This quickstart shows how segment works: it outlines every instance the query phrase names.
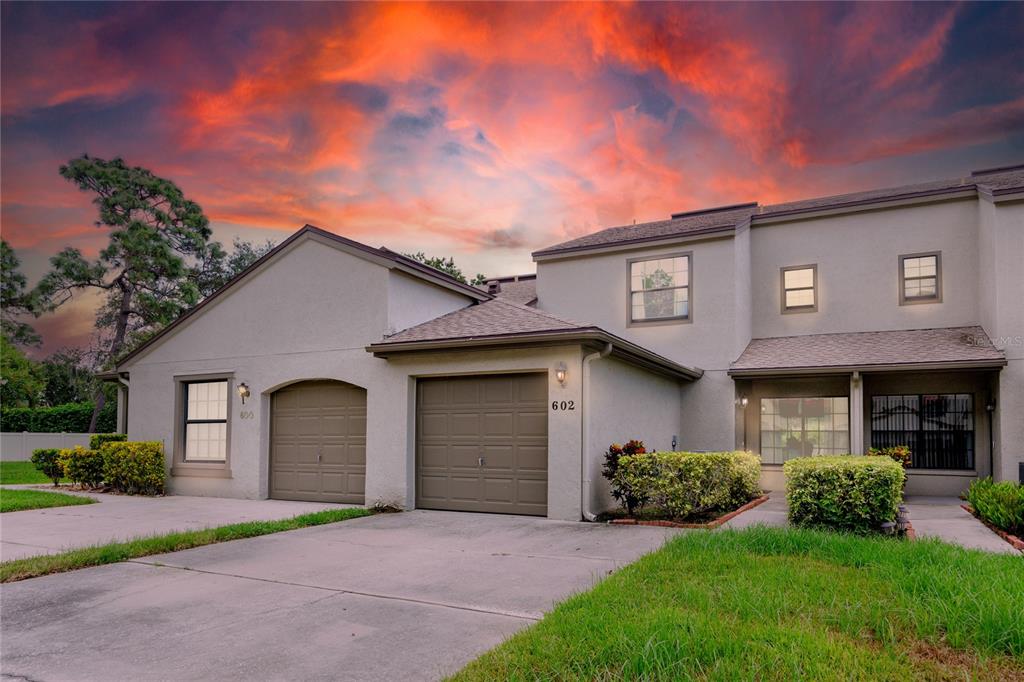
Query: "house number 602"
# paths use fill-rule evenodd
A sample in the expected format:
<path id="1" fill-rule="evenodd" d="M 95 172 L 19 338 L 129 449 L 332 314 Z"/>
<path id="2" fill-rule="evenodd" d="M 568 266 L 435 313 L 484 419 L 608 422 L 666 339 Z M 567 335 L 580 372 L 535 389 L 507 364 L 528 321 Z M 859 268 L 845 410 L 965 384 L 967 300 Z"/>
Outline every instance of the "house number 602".
<path id="1" fill-rule="evenodd" d="M 254 417 L 254 412 L 252 411 L 241 411 L 240 414 L 240 418 L 244 420 L 251 419 L 255 418 Z"/>
<path id="2" fill-rule="evenodd" d="M 553 411 L 571 411 L 575 410 L 575 403 L 573 400 L 563 401 L 552 401 L 551 407 Z"/>

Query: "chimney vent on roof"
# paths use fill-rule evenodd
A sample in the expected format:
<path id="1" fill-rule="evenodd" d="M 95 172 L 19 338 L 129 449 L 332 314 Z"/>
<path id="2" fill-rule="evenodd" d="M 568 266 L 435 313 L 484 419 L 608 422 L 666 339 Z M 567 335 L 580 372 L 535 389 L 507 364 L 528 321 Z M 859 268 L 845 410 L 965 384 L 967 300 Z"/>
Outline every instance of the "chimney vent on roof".
<path id="1" fill-rule="evenodd" d="M 501 285 L 500 281 L 496 280 L 488 281 L 488 293 L 492 295 L 497 295 L 501 290 Z"/>
<path id="2" fill-rule="evenodd" d="M 684 212 L 674 213 L 670 215 L 672 220 L 699 215 L 713 214 L 718 213 L 748 208 L 754 209 L 758 206 L 758 202 L 751 202 L 747 203 L 743 203 Z"/>

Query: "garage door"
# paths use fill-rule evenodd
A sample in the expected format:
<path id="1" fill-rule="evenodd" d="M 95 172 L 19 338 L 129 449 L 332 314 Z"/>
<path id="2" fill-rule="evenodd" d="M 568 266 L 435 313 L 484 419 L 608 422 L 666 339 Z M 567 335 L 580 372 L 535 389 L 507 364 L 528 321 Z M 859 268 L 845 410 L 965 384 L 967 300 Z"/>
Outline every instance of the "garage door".
<path id="1" fill-rule="evenodd" d="M 422 379 L 418 383 L 417 418 L 417 507 L 436 509 L 538 515 L 547 515 L 547 377 L 543 373 Z"/>
<path id="2" fill-rule="evenodd" d="M 279 499 L 355 503 L 364 503 L 366 424 L 366 390 L 345 383 L 328 381 L 296 383 L 274 393 L 272 399 L 270 496 Z"/>

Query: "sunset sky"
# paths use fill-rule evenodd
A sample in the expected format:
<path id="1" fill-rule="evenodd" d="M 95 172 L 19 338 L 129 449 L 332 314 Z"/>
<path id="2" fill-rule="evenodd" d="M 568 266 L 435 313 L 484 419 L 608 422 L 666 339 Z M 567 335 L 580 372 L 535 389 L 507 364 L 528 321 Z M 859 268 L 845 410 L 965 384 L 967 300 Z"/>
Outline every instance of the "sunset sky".
<path id="1" fill-rule="evenodd" d="M 953 176 L 1024 160 L 1024 4 L 522 4 L 308 4 L 3 3 L 2 13 L 2 234 L 19 254 L 32 281 L 44 272 L 47 258 L 69 244 L 92 256 L 107 241 L 88 199 L 57 175 L 59 165 L 77 155 L 118 156 L 173 180 L 204 208 L 224 244 L 234 237 L 278 240 L 308 222 L 372 245 L 455 257 L 465 272 L 499 275 L 533 271 L 530 251 L 607 226 L 664 218 L 674 211 L 747 201 L 772 202 Z M 85 298 L 36 322 L 48 351 L 90 339 L 95 299 Z"/>

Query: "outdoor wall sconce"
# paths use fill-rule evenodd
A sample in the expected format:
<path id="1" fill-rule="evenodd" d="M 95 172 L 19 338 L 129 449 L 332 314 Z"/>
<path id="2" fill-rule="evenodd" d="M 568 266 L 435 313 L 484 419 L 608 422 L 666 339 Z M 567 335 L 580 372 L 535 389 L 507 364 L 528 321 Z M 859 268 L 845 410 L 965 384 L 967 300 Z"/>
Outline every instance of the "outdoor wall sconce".
<path id="1" fill-rule="evenodd" d="M 555 374 L 556 378 L 560 384 L 564 387 L 566 383 L 567 372 L 567 368 L 565 363 L 560 362 L 555 370 Z"/>
<path id="2" fill-rule="evenodd" d="M 749 404 L 749 400 L 747 396 L 742 396 L 736 400 L 736 405 L 742 408 L 746 408 Z"/>
<path id="3" fill-rule="evenodd" d="M 245 400 L 250 396 L 250 390 L 248 386 L 244 381 L 237 386 L 237 392 L 241 399 L 243 405 L 245 404 Z"/>

